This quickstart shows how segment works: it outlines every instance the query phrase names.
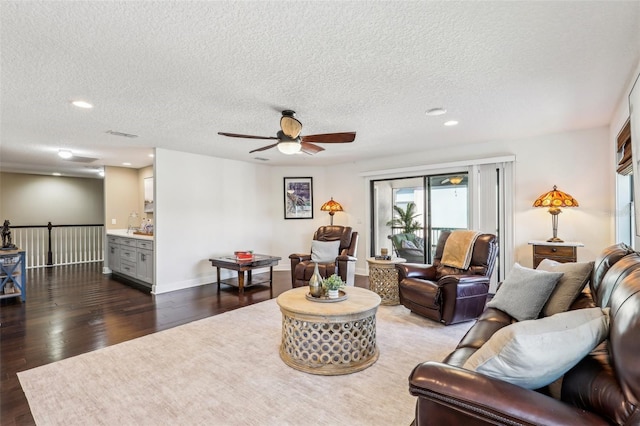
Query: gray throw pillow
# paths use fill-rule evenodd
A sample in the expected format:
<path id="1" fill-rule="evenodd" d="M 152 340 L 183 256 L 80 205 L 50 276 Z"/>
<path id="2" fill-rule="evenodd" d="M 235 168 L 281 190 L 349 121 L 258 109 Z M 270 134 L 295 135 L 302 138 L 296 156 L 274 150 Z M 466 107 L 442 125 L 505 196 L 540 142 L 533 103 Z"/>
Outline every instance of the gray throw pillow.
<path id="1" fill-rule="evenodd" d="M 322 241 L 312 240 L 311 257 L 312 262 L 324 263 L 335 262 L 336 258 L 339 254 L 340 240 L 332 241 Z"/>
<path id="2" fill-rule="evenodd" d="M 529 389 L 537 389 L 552 383 L 573 367 L 608 336 L 609 324 L 609 308 L 589 308 L 569 311 L 540 319 L 518 322 L 502 328 L 492 335 L 490 339 L 467 360 L 462 367 Z"/>
<path id="3" fill-rule="evenodd" d="M 594 264 L 594 262 L 578 262 L 562 263 L 549 259 L 545 259 L 540 262 L 536 269 L 549 272 L 561 272 L 564 274 L 556 286 L 542 310 L 543 317 L 550 316 L 554 314 L 567 311 L 572 303 L 582 291 L 590 279 Z"/>
<path id="4" fill-rule="evenodd" d="M 486 306 L 492 307 L 503 311 L 519 321 L 528 320 L 537 318 L 552 292 L 563 274 L 562 272 L 551 272 L 541 271 L 523 267 L 516 262 L 513 268 L 505 279 L 493 298 Z"/>

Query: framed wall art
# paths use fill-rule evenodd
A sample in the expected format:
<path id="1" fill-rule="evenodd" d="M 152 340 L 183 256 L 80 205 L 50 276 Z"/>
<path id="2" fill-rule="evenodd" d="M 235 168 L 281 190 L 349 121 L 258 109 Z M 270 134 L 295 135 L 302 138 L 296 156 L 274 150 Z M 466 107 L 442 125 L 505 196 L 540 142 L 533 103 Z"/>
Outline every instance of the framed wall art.
<path id="1" fill-rule="evenodd" d="M 284 177 L 284 219 L 313 219 L 313 186 L 311 177 Z"/>

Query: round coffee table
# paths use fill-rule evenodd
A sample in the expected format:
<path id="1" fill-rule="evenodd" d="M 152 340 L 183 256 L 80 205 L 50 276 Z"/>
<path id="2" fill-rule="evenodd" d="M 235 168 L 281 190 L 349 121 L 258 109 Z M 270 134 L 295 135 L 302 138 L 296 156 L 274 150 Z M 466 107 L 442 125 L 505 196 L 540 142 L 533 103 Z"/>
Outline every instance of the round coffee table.
<path id="1" fill-rule="evenodd" d="M 292 289 L 282 294 L 276 299 L 283 315 L 280 355 L 283 361 L 292 368 L 308 373 L 320 375 L 343 375 L 363 370 L 377 361 L 379 352 L 376 342 L 376 312 L 381 300 L 377 294 L 368 290 L 356 287 L 347 287 L 343 289 L 347 295 L 347 299 L 339 302 L 319 302 L 307 300 L 306 295 L 309 291 L 309 286 Z"/>
<path id="2" fill-rule="evenodd" d="M 381 305 L 397 305 L 401 302 L 399 300 L 398 279 L 398 272 L 395 266 L 397 264 L 406 262 L 406 259 L 400 258 L 393 258 L 390 260 L 378 260 L 373 257 L 367 259 L 369 266 L 369 288 L 380 296 L 382 300 Z"/>

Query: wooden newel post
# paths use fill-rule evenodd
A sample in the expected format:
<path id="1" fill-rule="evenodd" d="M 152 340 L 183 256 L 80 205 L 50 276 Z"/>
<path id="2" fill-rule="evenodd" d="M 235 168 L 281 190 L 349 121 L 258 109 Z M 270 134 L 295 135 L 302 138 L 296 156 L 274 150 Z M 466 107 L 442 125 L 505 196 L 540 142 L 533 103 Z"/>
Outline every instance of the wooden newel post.
<path id="1" fill-rule="evenodd" d="M 52 241 L 51 232 L 53 227 L 51 223 L 52 222 L 48 222 L 47 228 L 48 230 L 48 246 L 47 261 L 46 265 L 48 266 L 52 266 L 53 265 L 52 246 Z"/>

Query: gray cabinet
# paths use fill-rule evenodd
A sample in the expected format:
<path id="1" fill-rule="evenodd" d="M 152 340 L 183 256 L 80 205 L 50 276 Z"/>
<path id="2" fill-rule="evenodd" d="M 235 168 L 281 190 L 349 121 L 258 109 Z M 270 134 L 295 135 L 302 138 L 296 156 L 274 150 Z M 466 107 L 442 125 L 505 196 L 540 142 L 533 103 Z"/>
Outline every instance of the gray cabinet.
<path id="1" fill-rule="evenodd" d="M 151 283 L 153 282 L 153 251 L 144 249 L 138 248 L 137 253 L 136 274 L 137 278 L 143 281 Z"/>
<path id="2" fill-rule="evenodd" d="M 117 237 L 109 237 L 108 242 L 108 249 L 107 253 L 108 259 L 108 265 L 109 269 L 113 272 L 120 272 L 120 246 L 117 242 Z"/>
<path id="3" fill-rule="evenodd" d="M 143 285 L 150 288 L 153 283 L 153 241 L 140 239 L 115 236 L 108 236 L 108 264 L 113 274 Z"/>

